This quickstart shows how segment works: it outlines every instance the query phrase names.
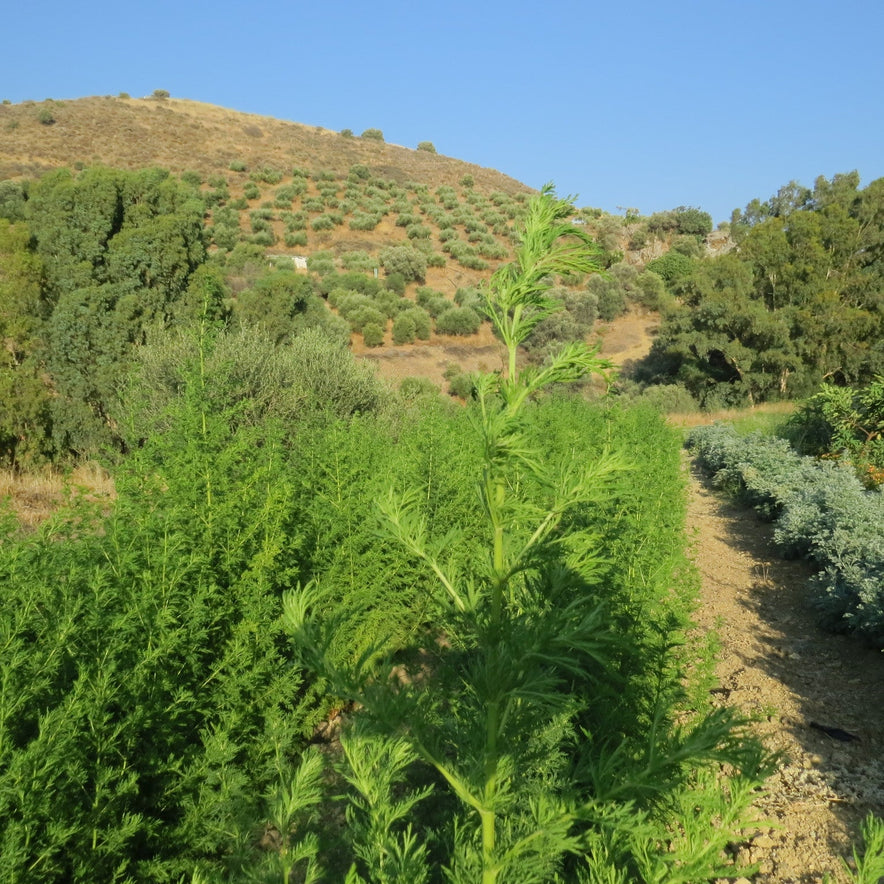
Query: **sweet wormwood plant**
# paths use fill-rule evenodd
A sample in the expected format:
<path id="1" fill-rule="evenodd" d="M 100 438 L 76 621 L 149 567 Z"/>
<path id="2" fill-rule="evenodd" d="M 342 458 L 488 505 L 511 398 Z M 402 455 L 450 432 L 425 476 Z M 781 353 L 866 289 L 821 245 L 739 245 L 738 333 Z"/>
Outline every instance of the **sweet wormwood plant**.
<path id="1" fill-rule="evenodd" d="M 596 271 L 592 240 L 568 222 L 574 207 L 547 188 L 529 203 L 515 263 L 496 271 L 485 294 L 486 310 L 507 350 L 506 371 L 474 377 L 474 426 L 482 451 L 481 471 L 476 481 L 487 555 L 457 567 L 452 552 L 466 539 L 456 530 L 432 537 L 416 491 L 392 492 L 380 502 L 385 525 L 413 561 L 434 574 L 437 588 L 424 643 L 395 661 L 369 649 L 352 666 L 331 665 L 327 650 L 333 643 L 337 625 L 321 614 L 333 588 L 314 583 L 284 596 L 285 618 L 304 664 L 325 676 L 337 692 L 362 706 L 344 740 L 343 776 L 353 788 L 345 838 L 353 860 L 346 882 L 550 882 L 700 881 L 724 871 L 722 848 L 738 829 L 761 768 L 758 747 L 741 743 L 725 713 L 711 714 L 680 731 L 671 724 L 670 689 L 660 686 L 658 708 L 649 709 L 640 741 L 585 713 L 599 696 L 614 697 L 621 686 L 616 660 L 628 657 L 628 635 L 613 628 L 597 587 L 603 556 L 572 517 L 597 505 L 628 465 L 623 457 L 605 451 L 592 463 L 550 457 L 535 440 L 531 400 L 550 387 L 608 368 L 585 344 L 570 344 L 543 367 L 518 368 L 517 350 L 538 323 L 556 308 L 547 293 L 558 275 Z M 709 770 L 725 760 L 736 766 L 729 790 L 723 793 Z M 672 666 L 648 656 L 647 668 L 663 683 Z M 435 770 L 435 782 L 421 781 L 414 772 L 416 760 Z"/>

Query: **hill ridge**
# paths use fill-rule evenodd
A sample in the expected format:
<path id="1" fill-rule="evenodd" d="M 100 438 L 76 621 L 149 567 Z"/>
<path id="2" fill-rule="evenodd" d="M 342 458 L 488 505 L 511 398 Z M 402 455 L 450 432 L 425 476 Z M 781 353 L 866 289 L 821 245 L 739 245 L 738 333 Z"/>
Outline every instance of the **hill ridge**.
<path id="1" fill-rule="evenodd" d="M 241 160 L 250 166 L 263 164 L 306 165 L 343 173 L 354 163 L 365 163 L 390 178 L 405 180 L 409 174 L 431 187 L 456 183 L 466 174 L 471 174 L 479 190 L 500 190 L 506 193 L 533 192 L 532 188 L 499 171 L 438 153 L 354 136 L 350 137 L 326 128 L 222 107 L 193 99 L 96 96 L 59 101 L 51 100 L 0 105 L 0 179 L 36 176 L 56 168 L 95 164 L 131 169 L 157 164 L 175 173 L 191 170 L 206 173 L 227 169 L 233 160 Z"/>

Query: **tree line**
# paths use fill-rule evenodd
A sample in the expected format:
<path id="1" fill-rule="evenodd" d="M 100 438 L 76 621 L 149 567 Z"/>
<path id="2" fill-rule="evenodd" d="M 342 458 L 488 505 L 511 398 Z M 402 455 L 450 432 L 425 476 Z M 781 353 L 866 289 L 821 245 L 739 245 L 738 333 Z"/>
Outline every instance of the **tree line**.
<path id="1" fill-rule="evenodd" d="M 884 178 L 861 188 L 857 172 L 818 178 L 812 190 L 792 182 L 766 202 L 754 200 L 743 210 L 735 211 L 729 228 L 737 248 L 716 257 L 689 258 L 670 254 L 648 266 L 663 275 L 672 298 L 664 310 L 660 331 L 649 357 L 636 368 L 635 377 L 643 383 L 681 384 L 702 406 L 717 407 L 808 396 L 822 383 L 863 386 L 884 370 Z"/>

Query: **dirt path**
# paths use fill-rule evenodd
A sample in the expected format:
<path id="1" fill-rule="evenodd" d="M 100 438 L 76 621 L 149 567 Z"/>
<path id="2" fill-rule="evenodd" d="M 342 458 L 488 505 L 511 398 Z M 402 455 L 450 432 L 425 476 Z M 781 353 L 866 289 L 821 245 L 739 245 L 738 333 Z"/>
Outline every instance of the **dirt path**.
<path id="1" fill-rule="evenodd" d="M 807 602 L 806 582 L 810 572 L 805 564 L 780 560 L 771 541 L 772 527 L 758 521 L 750 511 L 719 497 L 694 467 L 692 472 L 688 527 L 694 533 L 694 557 L 702 577 L 702 602 L 696 619 L 702 630 L 716 630 L 722 644 L 717 669 L 721 687 L 715 692 L 717 702 L 734 706 L 757 721 L 757 729 L 772 749 L 783 751 L 786 757 L 768 784 L 768 793 L 757 805 L 771 823 L 740 849 L 739 859 L 759 863 L 758 884 L 809 884 L 823 881 L 825 872 L 841 881 L 839 856 L 849 857 L 852 841 L 859 841 L 859 822 L 870 811 L 884 816 L 884 655 L 847 637 L 821 631 Z M 843 731 L 857 739 L 837 739 L 812 726 L 811 722 Z"/>

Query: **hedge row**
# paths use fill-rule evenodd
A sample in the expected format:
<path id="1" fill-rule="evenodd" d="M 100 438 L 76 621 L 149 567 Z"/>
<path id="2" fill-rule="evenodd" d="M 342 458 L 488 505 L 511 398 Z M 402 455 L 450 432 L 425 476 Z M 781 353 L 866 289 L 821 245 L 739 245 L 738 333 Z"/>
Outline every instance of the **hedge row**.
<path id="1" fill-rule="evenodd" d="M 715 483 L 741 498 L 765 518 L 775 521 L 774 539 L 785 555 L 806 558 L 820 569 L 812 579 L 813 600 L 830 628 L 851 630 L 884 648 L 884 495 L 878 490 L 866 490 L 850 466 L 835 460 L 822 460 L 797 454 L 785 440 L 755 434 L 742 438 L 729 426 L 719 424 L 693 429 L 686 442 L 700 463 L 713 474 Z"/>

